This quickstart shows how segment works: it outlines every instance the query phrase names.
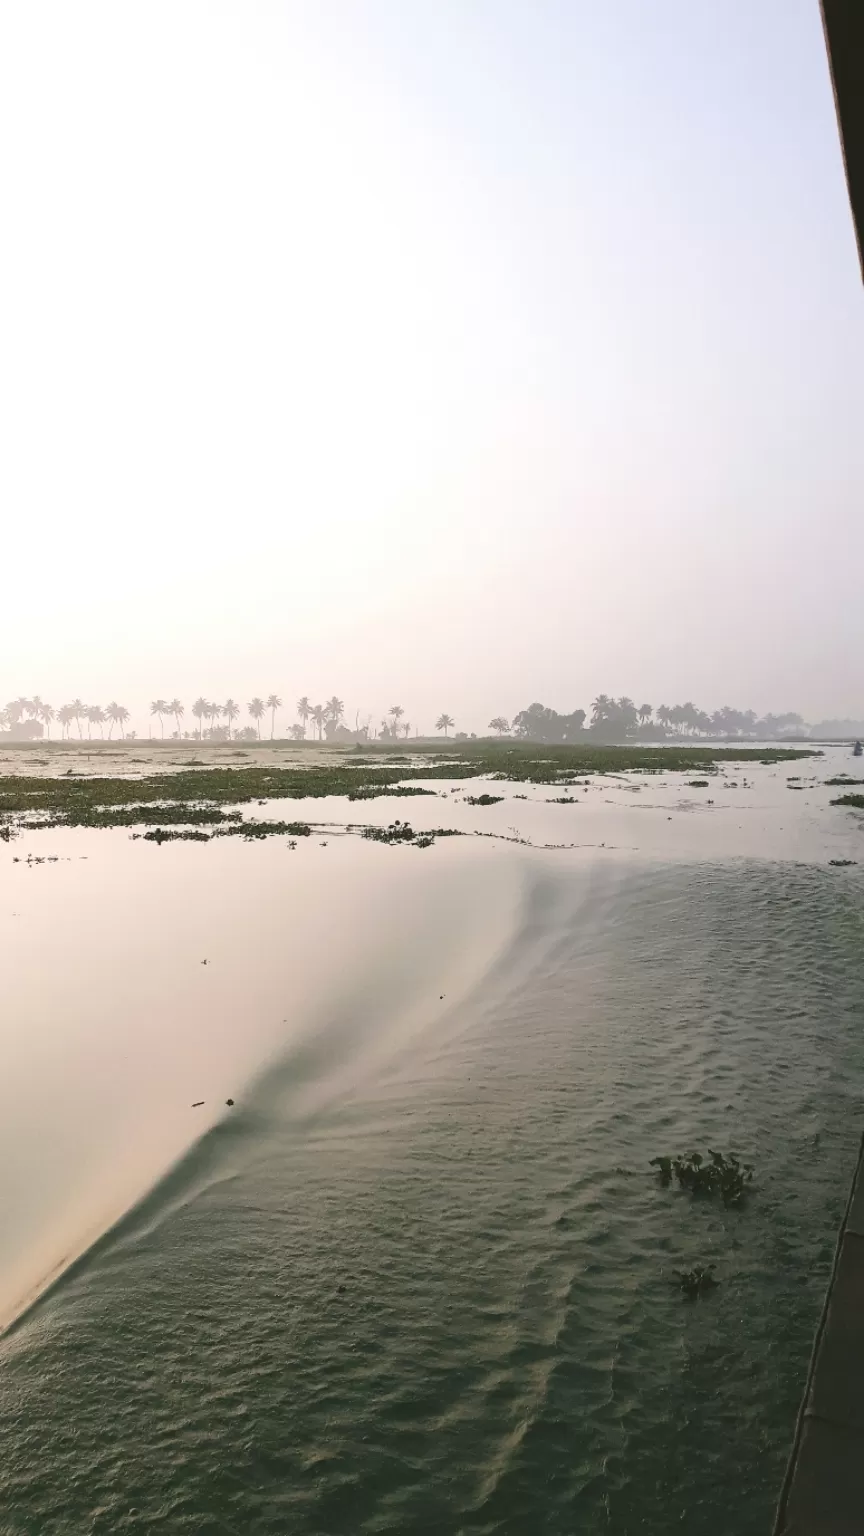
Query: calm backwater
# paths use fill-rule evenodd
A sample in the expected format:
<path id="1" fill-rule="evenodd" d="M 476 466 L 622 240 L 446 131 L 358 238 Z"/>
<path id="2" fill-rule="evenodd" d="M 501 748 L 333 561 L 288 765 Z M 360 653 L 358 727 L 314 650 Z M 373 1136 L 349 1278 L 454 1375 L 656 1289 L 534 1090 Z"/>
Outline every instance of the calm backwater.
<path id="1" fill-rule="evenodd" d="M 864 864 L 832 868 L 829 857 L 864 857 L 859 819 L 828 804 L 829 757 L 802 768 L 821 782 L 790 793 L 786 770 L 746 768 L 749 788 L 595 784 L 579 808 L 519 800 L 469 813 L 462 793 L 410 804 L 411 821 L 555 841 L 584 841 L 576 850 L 455 837 L 421 852 L 320 833 L 292 851 L 282 842 L 147 846 L 122 832 L 37 832 L 0 849 L 4 986 L 0 1299 L 9 1328 L 0 1345 L 0 1530 L 7 1536 L 426 1533 L 768 1535 L 864 1116 Z M 742 1212 L 691 1201 L 650 1178 L 649 1158 L 698 1146 L 738 1151 L 757 1165 L 757 1190 Z M 670 1282 L 673 1270 L 715 1262 L 718 1290 L 690 1306 Z M 362 807 L 370 821 L 407 813 L 395 800 Z M 356 819 L 358 808 L 331 801 L 316 817 Z"/>

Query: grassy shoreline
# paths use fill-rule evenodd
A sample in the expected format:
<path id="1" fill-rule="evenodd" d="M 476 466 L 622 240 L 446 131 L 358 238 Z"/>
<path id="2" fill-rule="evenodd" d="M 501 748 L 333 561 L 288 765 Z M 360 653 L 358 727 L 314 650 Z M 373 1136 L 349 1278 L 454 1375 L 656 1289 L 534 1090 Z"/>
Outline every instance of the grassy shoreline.
<path id="1" fill-rule="evenodd" d="M 156 765 L 139 777 L 66 774 L 62 776 L 8 775 L 0 777 L 0 825 L 21 824 L 20 818 L 54 825 L 104 827 L 155 822 L 154 809 L 158 804 L 160 821 L 215 822 L 223 818 L 204 809 L 281 799 L 299 799 L 338 796 L 357 801 L 391 794 L 423 793 L 416 781 L 485 778 L 559 786 L 579 776 L 616 773 L 717 772 L 722 764 L 748 762 L 775 763 L 817 755 L 813 750 L 678 746 L 666 748 L 583 746 L 549 747 L 509 742 L 500 745 L 485 743 L 417 752 L 379 750 L 360 754 L 333 751 L 332 760 L 300 764 L 208 765 L 199 761 L 166 773 Z"/>

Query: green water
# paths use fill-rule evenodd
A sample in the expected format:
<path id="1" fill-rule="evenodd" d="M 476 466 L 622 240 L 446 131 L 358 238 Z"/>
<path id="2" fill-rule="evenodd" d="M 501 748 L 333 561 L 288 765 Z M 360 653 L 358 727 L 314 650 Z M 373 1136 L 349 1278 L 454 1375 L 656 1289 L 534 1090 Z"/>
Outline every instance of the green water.
<path id="1" fill-rule="evenodd" d="M 328 1071 L 344 1018 L 272 1064 L 234 1115 L 212 1128 L 150 1197 L 87 1255 L 3 1342 L 0 1358 L 0 1530 L 7 1536 L 221 1533 L 548 1533 L 768 1536 L 860 1133 L 864 1059 L 864 886 L 858 871 L 763 863 L 577 870 L 528 858 L 522 916 L 515 941 L 441 1031 L 410 1041 L 362 1085 L 309 1112 L 301 1089 Z M 758 1190 L 740 1213 L 690 1201 L 645 1176 L 649 1157 L 695 1145 L 737 1150 L 757 1164 Z M 689 1306 L 669 1282 L 671 1269 L 713 1260 L 722 1283 L 711 1297 Z"/>

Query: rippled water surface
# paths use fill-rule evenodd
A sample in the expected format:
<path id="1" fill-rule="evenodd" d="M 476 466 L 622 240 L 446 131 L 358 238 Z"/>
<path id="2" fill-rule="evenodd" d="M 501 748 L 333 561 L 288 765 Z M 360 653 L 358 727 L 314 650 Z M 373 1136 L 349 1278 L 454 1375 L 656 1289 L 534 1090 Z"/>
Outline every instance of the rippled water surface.
<path id="1" fill-rule="evenodd" d="M 652 786 L 653 812 L 543 806 L 535 815 L 593 818 L 619 828 L 617 849 L 545 850 L 491 840 L 451 839 L 423 852 L 320 837 L 291 852 L 283 844 L 144 847 L 121 833 L 41 833 L 2 851 L 2 933 L 8 954 L 0 1256 L 8 1331 L 0 1347 L 0 1531 L 31 1536 L 115 1533 L 651 1533 L 720 1536 L 768 1533 L 863 1122 L 864 898 L 860 867 L 831 868 L 827 856 L 856 854 L 861 828 L 819 788 L 789 796 L 784 845 L 776 842 L 786 780 L 768 771 L 733 816 L 751 820 L 754 858 L 723 857 L 724 827 L 679 786 Z M 758 1190 L 742 1212 L 693 1203 L 647 1176 L 649 1158 L 696 1145 L 739 1150 L 757 1164 Z M 721 1284 L 711 1297 L 689 1306 L 670 1282 L 672 1270 L 714 1261 Z M 531 806 L 510 801 L 477 827 L 538 836 Z M 458 815 L 430 800 L 429 826 Z M 28 850 L 70 861 L 26 867 Z"/>

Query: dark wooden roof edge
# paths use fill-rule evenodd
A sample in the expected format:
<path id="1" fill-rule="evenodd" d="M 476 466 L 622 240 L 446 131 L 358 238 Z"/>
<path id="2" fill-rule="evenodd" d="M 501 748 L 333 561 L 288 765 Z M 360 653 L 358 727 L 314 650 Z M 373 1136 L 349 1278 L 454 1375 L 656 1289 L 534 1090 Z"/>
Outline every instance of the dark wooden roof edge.
<path id="1" fill-rule="evenodd" d="M 848 192 L 858 246 L 859 262 L 864 279 L 864 0 L 819 0 L 829 64 Z"/>

